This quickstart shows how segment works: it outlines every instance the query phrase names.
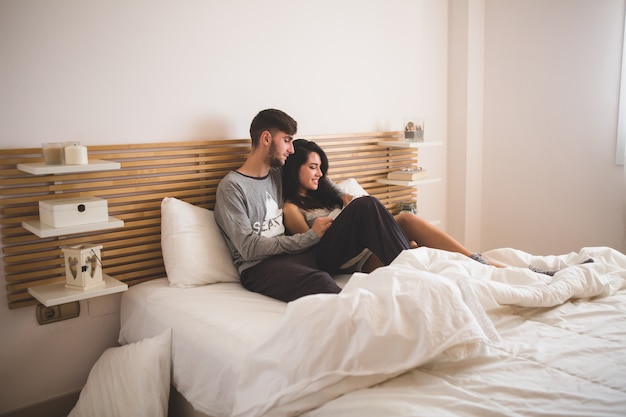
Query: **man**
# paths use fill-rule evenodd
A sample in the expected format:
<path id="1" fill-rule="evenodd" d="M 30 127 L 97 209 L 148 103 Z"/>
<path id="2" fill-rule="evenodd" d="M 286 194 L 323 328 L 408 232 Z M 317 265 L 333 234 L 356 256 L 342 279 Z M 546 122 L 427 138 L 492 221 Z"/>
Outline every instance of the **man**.
<path id="1" fill-rule="evenodd" d="M 291 301 L 306 295 L 320 293 L 339 293 L 341 290 L 329 274 L 317 268 L 313 248 L 331 225 L 332 220 L 326 217 L 317 219 L 310 230 L 305 233 L 289 236 L 285 235 L 282 211 L 284 201 L 281 176 L 281 168 L 289 155 L 293 153 L 293 137 L 297 131 L 297 122 L 284 112 L 274 109 L 267 109 L 258 113 L 251 123 L 250 132 L 252 143 L 249 156 L 240 168 L 227 174 L 218 185 L 215 209 L 215 219 L 223 234 L 239 273 L 242 285 L 250 291 L 258 292 L 283 301 Z"/>

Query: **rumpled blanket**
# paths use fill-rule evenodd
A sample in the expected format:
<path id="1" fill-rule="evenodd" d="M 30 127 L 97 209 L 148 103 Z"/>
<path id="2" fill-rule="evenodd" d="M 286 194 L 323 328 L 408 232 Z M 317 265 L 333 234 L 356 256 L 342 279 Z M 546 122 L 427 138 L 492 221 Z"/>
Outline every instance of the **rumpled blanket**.
<path id="1" fill-rule="evenodd" d="M 577 253 L 547 257 L 537 257 L 515 249 L 500 249 L 484 253 L 484 257 L 510 266 L 506 268 L 496 268 L 479 263 L 459 254 L 425 248 L 406 250 L 390 265 L 368 274 L 354 274 L 340 295 L 315 295 L 302 298 L 289 304 L 283 320 L 267 338 L 247 355 L 236 383 L 232 415 L 239 417 L 296 415 L 348 392 L 379 383 L 436 359 L 440 355 L 461 359 L 470 355 L 482 344 L 498 344 L 500 338 L 485 312 L 503 305 L 515 305 L 529 307 L 546 307 L 558 305 L 572 298 L 587 298 L 611 295 L 626 285 L 626 256 L 609 248 L 586 248 Z M 539 274 L 527 269 L 530 264 L 543 269 L 561 269 L 553 276 Z M 593 263 L 581 263 L 592 258 Z"/>

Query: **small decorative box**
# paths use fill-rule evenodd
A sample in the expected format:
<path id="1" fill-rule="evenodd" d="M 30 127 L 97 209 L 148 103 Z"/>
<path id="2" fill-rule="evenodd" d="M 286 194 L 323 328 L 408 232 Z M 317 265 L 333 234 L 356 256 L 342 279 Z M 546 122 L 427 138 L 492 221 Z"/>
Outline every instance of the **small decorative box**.
<path id="1" fill-rule="evenodd" d="M 105 285 L 103 278 L 100 254 L 102 245 L 89 245 L 81 245 L 61 248 L 65 256 L 66 288 L 85 290 L 100 287 Z"/>
<path id="2" fill-rule="evenodd" d="M 41 223 L 50 227 L 57 228 L 75 226 L 108 221 L 108 202 L 104 199 L 93 197 L 83 197 L 79 198 L 57 199 L 39 201 L 39 213 Z"/>

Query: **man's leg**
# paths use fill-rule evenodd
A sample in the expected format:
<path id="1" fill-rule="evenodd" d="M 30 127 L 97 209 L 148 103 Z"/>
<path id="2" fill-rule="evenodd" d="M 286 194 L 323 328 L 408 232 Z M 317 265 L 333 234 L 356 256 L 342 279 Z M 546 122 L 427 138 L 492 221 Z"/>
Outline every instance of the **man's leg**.
<path id="1" fill-rule="evenodd" d="M 333 222 L 332 226 L 328 229 L 317 246 L 317 262 L 321 269 L 333 273 L 337 272 L 342 264 L 357 255 L 365 248 L 369 249 L 387 266 L 402 251 L 410 248 L 409 242 L 398 224 L 390 213 L 376 198 L 367 196 L 354 199 Z"/>
<path id="2" fill-rule="evenodd" d="M 293 255 L 280 255 L 271 257 L 254 266 L 243 271 L 241 275 L 241 284 L 250 291 L 260 293 L 279 300 L 288 302 L 307 295 L 322 293 L 339 293 L 341 289 L 327 272 L 320 270 L 317 266 L 315 260 L 315 250 L 310 250 L 304 253 Z"/>

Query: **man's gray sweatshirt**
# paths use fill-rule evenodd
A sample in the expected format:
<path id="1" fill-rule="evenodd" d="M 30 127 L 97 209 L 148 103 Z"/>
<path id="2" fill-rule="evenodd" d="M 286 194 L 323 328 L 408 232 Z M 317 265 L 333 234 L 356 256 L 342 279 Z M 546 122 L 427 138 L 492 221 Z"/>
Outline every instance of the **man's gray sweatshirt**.
<path id="1" fill-rule="evenodd" d="M 267 176 L 259 178 L 246 176 L 235 171 L 229 172 L 220 182 L 217 189 L 216 202 L 214 212 L 216 221 L 232 254 L 234 264 L 240 272 L 257 264 L 268 257 L 275 255 L 299 253 L 313 246 L 320 241 L 318 236 L 312 229 L 304 233 L 291 236 L 286 236 L 283 221 L 283 201 L 281 168 L 272 168 Z"/>

